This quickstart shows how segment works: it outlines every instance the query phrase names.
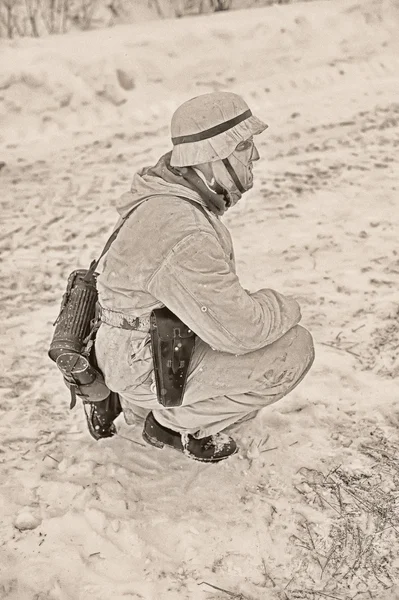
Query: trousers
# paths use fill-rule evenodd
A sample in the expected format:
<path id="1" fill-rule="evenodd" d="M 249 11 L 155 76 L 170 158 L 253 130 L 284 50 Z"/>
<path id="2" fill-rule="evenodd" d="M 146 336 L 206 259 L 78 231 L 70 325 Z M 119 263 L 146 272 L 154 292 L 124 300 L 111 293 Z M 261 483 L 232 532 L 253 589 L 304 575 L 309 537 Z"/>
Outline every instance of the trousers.
<path id="1" fill-rule="evenodd" d="M 120 336 L 130 334 L 102 324 L 96 342 L 96 356 L 109 388 L 119 394 L 126 421 L 133 424 L 137 416 L 142 417 L 150 410 L 161 425 L 173 430 L 203 437 L 217 433 L 261 409 L 283 398 L 299 384 L 309 370 L 314 360 L 314 347 L 311 334 L 299 324 L 291 329 L 275 342 L 260 349 L 243 355 L 235 355 L 214 350 L 198 337 L 192 357 L 182 406 L 169 408 L 163 407 L 157 400 L 151 360 L 141 376 L 137 377 L 136 364 L 148 362 L 148 355 L 141 357 L 139 352 L 135 352 L 133 361 L 129 359 L 129 343 Z"/>

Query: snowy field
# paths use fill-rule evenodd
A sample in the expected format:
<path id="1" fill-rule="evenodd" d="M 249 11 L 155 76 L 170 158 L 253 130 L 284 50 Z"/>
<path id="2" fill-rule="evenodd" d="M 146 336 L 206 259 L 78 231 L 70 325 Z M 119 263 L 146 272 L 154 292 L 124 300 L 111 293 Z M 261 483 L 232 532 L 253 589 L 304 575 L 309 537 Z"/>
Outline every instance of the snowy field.
<path id="1" fill-rule="evenodd" d="M 22 39 L 0 44 L 1 315 L 0 466 L 0 600 L 296 600 L 399 600 L 399 200 L 398 195 L 399 93 L 399 7 L 396 0 L 339 0 L 239 11 L 173 21 L 164 21 L 43 39 Z M 70 412 L 68 393 L 46 353 L 68 274 L 97 256 L 117 219 L 113 203 L 129 186 L 135 169 L 154 162 L 169 147 L 168 122 L 177 105 L 195 94 L 220 89 L 240 92 L 269 127 L 260 139 L 261 160 L 255 165 L 255 186 L 225 218 L 234 239 L 240 278 L 245 288 L 271 287 L 297 297 L 302 305 L 303 321 L 315 337 L 316 363 L 302 384 L 288 397 L 234 430 L 241 453 L 216 466 L 192 462 L 172 450 L 160 451 L 143 445 L 140 424 L 131 429 L 118 417 L 119 437 L 97 443 L 87 433 L 81 405 Z"/>

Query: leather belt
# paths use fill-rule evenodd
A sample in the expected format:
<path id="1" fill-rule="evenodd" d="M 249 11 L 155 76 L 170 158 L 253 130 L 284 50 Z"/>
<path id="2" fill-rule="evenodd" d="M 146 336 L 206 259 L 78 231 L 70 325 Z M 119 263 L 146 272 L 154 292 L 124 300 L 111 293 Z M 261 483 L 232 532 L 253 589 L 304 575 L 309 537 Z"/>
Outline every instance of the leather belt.
<path id="1" fill-rule="evenodd" d="M 150 328 L 150 316 L 142 317 L 136 317 L 124 314 L 120 312 L 101 307 L 100 310 L 100 317 L 101 321 L 111 326 L 127 330 L 135 330 L 149 332 Z"/>

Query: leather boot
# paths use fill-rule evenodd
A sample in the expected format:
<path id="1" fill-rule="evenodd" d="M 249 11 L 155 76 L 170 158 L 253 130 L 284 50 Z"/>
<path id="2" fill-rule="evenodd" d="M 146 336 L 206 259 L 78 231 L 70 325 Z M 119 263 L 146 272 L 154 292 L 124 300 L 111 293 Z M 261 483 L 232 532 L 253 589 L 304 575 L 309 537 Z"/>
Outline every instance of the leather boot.
<path id="1" fill-rule="evenodd" d="M 159 448 L 166 446 L 173 448 L 183 453 L 188 457 L 198 461 L 213 463 L 226 459 L 236 453 L 238 450 L 236 443 L 231 437 L 220 433 L 202 438 L 195 438 L 190 434 L 178 432 L 164 427 L 157 422 L 151 411 L 147 417 L 144 425 L 143 434 L 143 439 L 149 444 Z"/>
<path id="2" fill-rule="evenodd" d="M 97 441 L 103 438 L 108 438 L 114 436 L 117 431 L 113 422 L 122 411 L 122 408 L 120 403 L 118 393 L 112 392 L 105 400 L 98 402 L 84 402 L 84 408 L 89 431 L 92 437 Z"/>

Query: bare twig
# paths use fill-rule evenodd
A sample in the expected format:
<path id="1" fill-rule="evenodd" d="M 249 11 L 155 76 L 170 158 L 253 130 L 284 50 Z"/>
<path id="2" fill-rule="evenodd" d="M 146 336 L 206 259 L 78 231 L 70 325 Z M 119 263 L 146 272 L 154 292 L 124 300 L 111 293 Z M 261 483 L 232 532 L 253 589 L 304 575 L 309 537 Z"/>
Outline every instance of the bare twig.
<path id="1" fill-rule="evenodd" d="M 313 549 L 316 554 L 317 555 L 318 555 L 318 552 L 315 545 L 311 531 L 309 525 L 308 521 L 305 521 L 305 524 L 310 541 Z M 316 555 L 316 559 L 322 571 L 323 568 L 320 559 Z"/>
<path id="2" fill-rule="evenodd" d="M 285 584 L 284 590 L 287 589 L 290 584 L 291 584 L 295 577 L 295 575 L 293 575 L 286 585 Z"/>
<path id="3" fill-rule="evenodd" d="M 338 502 L 339 502 L 341 512 L 342 514 L 343 508 L 342 498 L 340 486 L 337 482 L 336 486 Z"/>
<path id="4" fill-rule="evenodd" d="M 332 548 L 328 554 L 320 576 L 320 579 L 322 579 L 325 571 L 335 551 L 336 545 L 334 544 Z"/>
<path id="5" fill-rule="evenodd" d="M 267 452 L 278 449 L 278 447 L 271 447 L 273 448 L 264 449 L 259 453 L 262 453 Z"/>
<path id="6" fill-rule="evenodd" d="M 316 554 L 324 559 L 326 559 L 326 556 L 310 546 L 303 540 L 296 535 L 294 534 L 291 536 L 295 538 L 300 542 L 299 544 L 297 543 L 294 545 L 297 547 L 301 547 L 309 551 L 311 551 L 313 550 Z"/>
<path id="7" fill-rule="evenodd" d="M 328 505 L 336 512 L 340 515 L 341 515 L 341 512 L 335 507 L 315 489 L 314 488 L 315 485 L 318 485 L 307 482 L 309 486 L 313 489 L 314 493 L 323 501 Z"/>
<path id="8" fill-rule="evenodd" d="M 209 583 L 204 581 L 201 582 L 197 584 L 199 585 L 203 585 L 204 584 L 209 586 L 210 587 L 219 591 L 221 591 L 229 595 L 230 597 L 237 598 L 238 595 L 239 597 L 239 594 L 237 594 L 228 590 L 224 589 Z"/>
<path id="9" fill-rule="evenodd" d="M 358 344 L 355 344 L 349 348 L 341 349 L 343 350 L 347 353 L 348 353 L 360 359 L 361 357 L 361 355 L 352 351 L 350 348 L 355 346 Z"/>
<path id="10" fill-rule="evenodd" d="M 379 530 L 374 534 L 377 535 L 378 535 L 390 529 L 394 529 L 394 526 L 392 525 L 389 526 L 384 528 L 384 529 Z"/>
<path id="11" fill-rule="evenodd" d="M 48 454 L 45 454 L 42 460 L 42 461 L 47 457 L 58 463 L 60 463 L 60 461 L 56 459 L 52 456 Z"/>
<path id="12" fill-rule="evenodd" d="M 145 444 L 141 444 L 141 443 L 124 436 L 119 433 L 116 433 L 115 435 L 123 439 L 131 442 L 142 447 L 146 448 L 147 446 Z"/>
<path id="13" fill-rule="evenodd" d="M 350 354 L 358 358 L 360 358 L 360 355 L 350 350 L 342 348 L 336 345 L 330 343 L 324 342 L 320 342 L 321 344 Z"/>
<path id="14" fill-rule="evenodd" d="M 268 572 L 266 566 L 265 560 L 262 556 L 262 562 L 264 573 L 265 578 L 270 580 L 274 588 L 275 586 L 276 588 L 276 584 L 275 582 Z"/>
<path id="15" fill-rule="evenodd" d="M 344 486 L 344 490 L 350 495 L 359 503 L 365 508 L 367 512 L 371 512 L 372 506 L 370 506 L 370 504 L 360 498 L 356 495 L 346 486 Z"/>
<path id="16" fill-rule="evenodd" d="M 267 434 L 265 438 L 261 439 L 257 445 L 258 449 L 261 446 L 265 446 L 270 437 L 270 434 Z M 254 443 L 254 439 L 252 442 Z"/>
<path id="17" fill-rule="evenodd" d="M 377 505 L 371 502 L 371 503 L 368 502 L 359 497 L 355 494 L 346 486 L 344 486 L 344 490 L 355 499 L 356 503 L 361 505 L 366 511 L 367 513 L 376 514 L 374 513 L 380 514 L 380 512 Z M 391 523 L 393 531 L 399 536 L 399 531 L 396 527 L 396 524 L 392 522 L 392 519 L 385 515 L 385 520 L 390 523 Z"/>

